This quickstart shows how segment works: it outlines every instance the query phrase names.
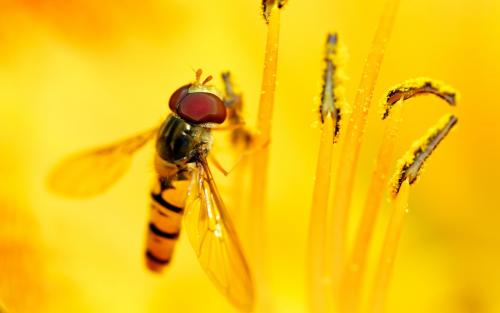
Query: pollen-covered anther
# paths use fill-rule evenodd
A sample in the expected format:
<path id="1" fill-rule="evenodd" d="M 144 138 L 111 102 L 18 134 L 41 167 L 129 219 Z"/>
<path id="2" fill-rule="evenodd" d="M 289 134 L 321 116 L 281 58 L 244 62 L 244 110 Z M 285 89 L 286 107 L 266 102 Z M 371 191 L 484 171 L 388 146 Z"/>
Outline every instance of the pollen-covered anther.
<path id="1" fill-rule="evenodd" d="M 262 3 L 262 13 L 266 23 L 269 23 L 269 18 L 271 14 L 272 9 L 276 7 L 276 8 L 280 9 L 284 7 L 288 0 L 263 0 Z"/>
<path id="2" fill-rule="evenodd" d="M 321 95 L 321 101 L 319 109 L 321 122 L 323 123 L 329 114 L 333 118 L 335 123 L 334 136 L 334 141 L 336 141 L 339 135 L 341 118 L 343 111 L 341 98 L 342 98 L 340 85 L 339 70 L 339 56 L 338 37 L 337 33 L 331 33 L 327 35 L 325 47 L 325 57 L 324 55 L 325 67 L 323 73 L 323 83 Z"/>
<path id="3" fill-rule="evenodd" d="M 427 135 L 421 138 L 414 143 L 412 148 L 407 151 L 404 157 L 399 160 L 397 170 L 392 179 L 391 186 L 391 193 L 394 199 L 396 197 L 404 181 L 408 180 L 409 184 L 413 184 L 417 179 L 425 162 L 443 139 L 444 139 L 457 123 L 458 121 L 457 117 L 451 114 L 447 114 L 434 127 L 430 128 Z"/>
<path id="4" fill-rule="evenodd" d="M 455 106 L 458 98 L 457 93 L 453 88 L 439 81 L 428 78 L 417 78 L 415 79 L 408 80 L 392 88 L 388 91 L 383 104 L 383 110 L 382 119 L 388 118 L 391 108 L 401 99 L 406 100 L 419 95 L 432 94 L 446 101 L 450 105 Z"/>

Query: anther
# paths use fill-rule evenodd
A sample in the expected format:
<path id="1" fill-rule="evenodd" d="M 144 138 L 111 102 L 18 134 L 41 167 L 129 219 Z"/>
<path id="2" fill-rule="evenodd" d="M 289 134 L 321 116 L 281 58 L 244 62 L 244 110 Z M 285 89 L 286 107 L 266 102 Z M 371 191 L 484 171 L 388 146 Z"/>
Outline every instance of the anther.
<path id="1" fill-rule="evenodd" d="M 275 5 L 279 9 L 283 8 L 284 6 L 287 2 L 287 0 L 263 0 L 262 3 L 262 13 L 266 23 L 269 23 L 269 18 L 271 14 L 271 12 Z"/>
<path id="2" fill-rule="evenodd" d="M 323 83 L 321 97 L 321 102 L 319 110 L 321 121 L 323 124 L 325 119 L 328 115 L 331 115 L 335 122 L 335 127 L 334 140 L 337 140 L 340 129 L 341 109 L 339 106 L 339 97 L 337 87 L 338 81 L 337 74 L 337 64 L 336 59 L 338 51 L 338 37 L 336 33 L 327 34 L 327 38 L 325 48 L 325 55 L 324 60 L 326 65 L 323 74 Z"/>
<path id="3" fill-rule="evenodd" d="M 392 180 L 392 188 L 391 192 L 393 197 L 396 197 L 404 181 L 408 180 L 409 184 L 413 184 L 417 179 L 425 162 L 436 148 L 458 122 L 457 117 L 451 114 L 448 114 L 441 119 L 436 126 L 430 129 L 427 135 L 416 141 L 412 147 L 399 162 L 398 169 Z"/>
<path id="4" fill-rule="evenodd" d="M 383 112 L 382 119 L 388 118 L 391 108 L 401 99 L 406 100 L 418 95 L 433 94 L 446 101 L 449 105 L 453 106 L 456 105 L 457 97 L 457 92 L 452 88 L 439 81 L 428 78 L 419 78 L 406 81 L 390 89 L 387 94 L 383 104 Z"/>

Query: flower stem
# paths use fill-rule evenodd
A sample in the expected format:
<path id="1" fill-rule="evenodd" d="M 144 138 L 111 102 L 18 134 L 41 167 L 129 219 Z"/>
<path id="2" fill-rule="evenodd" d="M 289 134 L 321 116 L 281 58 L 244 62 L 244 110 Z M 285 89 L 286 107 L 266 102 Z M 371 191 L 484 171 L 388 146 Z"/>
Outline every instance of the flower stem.
<path id="1" fill-rule="evenodd" d="M 308 280 L 308 287 L 311 312 L 325 312 L 326 308 L 326 291 L 327 286 L 325 274 L 325 241 L 328 201 L 330 189 L 331 171 L 331 162 L 333 153 L 334 125 L 334 121 L 330 113 L 325 118 L 322 130 L 316 172 L 316 178 L 314 187 L 309 229 L 309 237 L 307 258 Z"/>

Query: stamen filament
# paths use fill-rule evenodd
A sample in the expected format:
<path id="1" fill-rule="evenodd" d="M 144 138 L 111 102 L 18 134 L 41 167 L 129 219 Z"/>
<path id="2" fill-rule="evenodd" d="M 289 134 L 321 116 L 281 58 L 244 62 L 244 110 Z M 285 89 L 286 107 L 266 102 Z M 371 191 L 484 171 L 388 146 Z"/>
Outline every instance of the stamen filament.
<path id="1" fill-rule="evenodd" d="M 326 293 L 330 285 L 325 274 L 325 248 L 326 228 L 331 177 L 331 166 L 333 155 L 334 138 L 338 135 L 340 126 L 339 120 L 340 118 L 339 97 L 339 92 L 336 86 L 338 82 L 336 75 L 337 65 L 335 59 L 337 52 L 337 34 L 330 34 L 327 36 L 325 56 L 325 68 L 323 76 L 323 81 L 322 100 L 319 109 L 322 127 L 316 172 L 316 178 L 313 193 L 313 197 L 309 227 L 309 237 L 307 259 L 307 267 L 309 299 L 311 310 L 313 312 L 326 312 L 328 305 L 327 300 L 332 297 Z"/>
<path id="2" fill-rule="evenodd" d="M 328 279 L 325 274 L 325 244 L 327 213 L 331 176 L 331 163 L 333 152 L 334 126 L 334 121 L 332 115 L 328 114 L 325 118 L 321 133 L 320 145 L 318 157 L 311 213 L 309 225 L 309 236 L 307 260 L 308 278 L 308 289 L 311 312 L 317 313 L 326 311 L 326 300 L 330 295 L 327 298 Z"/>
<path id="3" fill-rule="evenodd" d="M 370 300 L 370 310 L 374 313 L 383 313 L 394 262 L 396 256 L 403 225 L 407 211 L 410 185 L 415 182 L 420 172 L 425 161 L 450 131 L 458 121 L 456 117 L 450 114 L 441 119 L 437 126 L 430 129 L 429 134 L 418 140 L 399 162 L 400 164 L 393 178 L 391 193 L 391 208 L 392 212 L 384 240 L 381 253 Z"/>
<path id="4" fill-rule="evenodd" d="M 364 68 L 360 84 L 353 107 L 353 111 L 346 130 L 346 141 L 343 147 L 340 157 L 340 163 L 338 175 L 336 181 L 336 188 L 334 192 L 330 232 L 331 247 L 328 251 L 327 262 L 330 263 L 332 280 L 334 285 L 335 298 L 337 298 L 341 275 L 345 260 L 347 237 L 347 233 L 348 211 L 350 206 L 355 173 L 361 147 L 362 138 L 366 122 L 367 116 L 372 100 L 375 84 L 377 80 L 388 39 L 392 30 L 397 10 L 399 4 L 399 0 L 388 0 L 375 35 L 372 47 Z"/>
<path id="5" fill-rule="evenodd" d="M 385 130 L 381 146 L 372 176 L 370 185 L 365 202 L 360 223 L 349 260 L 346 265 L 342 279 L 342 287 L 341 289 L 344 294 L 339 298 L 346 312 L 356 312 L 361 298 L 363 278 L 366 270 L 366 261 L 377 216 L 389 177 L 389 172 L 392 164 L 394 148 L 398 131 L 401 123 L 401 105 L 403 101 L 410 99 L 418 95 L 433 94 L 445 100 L 449 105 L 455 105 L 456 93 L 452 88 L 445 85 L 434 80 L 426 78 L 419 78 L 407 81 L 389 90 L 385 99 L 381 106 L 385 109 L 384 118 L 389 116 L 389 122 Z M 390 117 L 388 108 L 394 107 L 391 112 Z M 399 97 L 399 101 L 394 100 L 396 95 Z"/>
<path id="6" fill-rule="evenodd" d="M 398 249 L 401 233 L 407 212 L 410 186 L 408 180 L 402 183 L 399 194 L 391 199 L 391 207 L 392 215 L 389 222 L 386 233 L 376 275 L 370 307 L 369 307 L 372 313 L 383 313 L 384 311 L 385 300 L 387 295 L 394 262 Z"/>
<path id="7" fill-rule="evenodd" d="M 280 21 L 280 8 L 284 5 L 284 1 L 267 1 L 263 0 L 263 7 L 264 15 L 268 24 L 266 48 L 261 92 L 257 122 L 257 127 L 258 135 L 256 144 L 264 148 L 254 155 L 252 167 L 253 177 L 252 176 L 251 197 L 253 204 L 253 208 L 249 223 L 254 226 L 252 235 L 250 239 L 249 252 L 258 288 L 260 303 L 259 307 L 262 312 L 269 312 L 271 299 L 269 298 L 266 259 L 265 255 L 266 247 L 266 226 L 264 213 L 267 194 L 267 185 L 269 154 L 269 145 L 271 134 L 271 125 L 274 101 L 274 96 L 276 84 L 276 79 Z"/>
<path id="8" fill-rule="evenodd" d="M 361 297 L 363 278 L 366 271 L 366 267 L 367 257 L 375 224 L 384 193 L 389 179 L 389 172 L 393 164 L 393 157 L 397 134 L 401 124 L 401 114 L 402 106 L 398 105 L 391 114 L 385 129 L 382 142 L 372 175 L 371 181 L 364 205 L 364 208 L 352 251 L 343 274 L 342 280 L 341 295 L 339 299 L 340 304 L 343 308 L 342 312 L 356 312 L 359 307 Z"/>

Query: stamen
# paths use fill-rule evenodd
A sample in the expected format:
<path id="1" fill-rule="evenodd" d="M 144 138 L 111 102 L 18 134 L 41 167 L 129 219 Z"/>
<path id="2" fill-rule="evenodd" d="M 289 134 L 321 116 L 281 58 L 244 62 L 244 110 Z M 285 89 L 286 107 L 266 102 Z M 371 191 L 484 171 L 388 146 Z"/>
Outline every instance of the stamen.
<path id="1" fill-rule="evenodd" d="M 331 171 L 333 156 L 333 149 L 340 126 L 340 108 L 335 108 L 338 99 L 337 80 L 337 65 L 336 60 L 338 48 L 337 33 L 327 35 L 325 55 L 324 59 L 326 64 L 323 74 L 323 87 L 319 111 L 322 125 L 320 145 L 317 162 L 312 204 L 309 225 L 309 231 L 307 261 L 307 274 L 310 308 L 311 312 L 325 312 L 331 305 L 329 300 L 331 296 L 331 286 L 325 278 L 326 261 L 325 244 L 327 234 L 326 227 L 331 179 Z"/>
<path id="2" fill-rule="evenodd" d="M 363 285 L 366 276 L 368 256 L 374 231 L 382 200 L 386 193 L 386 189 L 390 176 L 389 172 L 392 168 L 397 134 L 398 134 L 401 122 L 402 105 L 398 103 L 386 123 L 382 141 L 374 167 L 368 191 L 364 201 L 364 205 L 352 249 L 344 269 L 341 283 L 339 303 L 342 312 L 357 312 L 361 302 Z M 398 101 L 403 102 L 403 98 Z"/>
<path id="3" fill-rule="evenodd" d="M 325 55 L 324 60 L 326 64 L 323 75 L 323 86 L 321 96 L 321 102 L 319 110 L 321 121 L 323 124 L 327 115 L 331 115 L 334 120 L 335 125 L 334 132 L 334 142 L 337 141 L 340 128 L 341 115 L 340 98 L 338 84 L 339 86 L 338 63 L 338 37 L 336 33 L 328 34 L 325 49 Z"/>
<path id="4" fill-rule="evenodd" d="M 384 100 L 383 106 L 386 110 L 383 118 L 389 117 L 387 122 L 394 127 L 385 134 L 376 164 L 355 242 L 348 267 L 345 271 L 343 290 L 348 288 L 349 292 L 345 295 L 348 312 L 357 312 L 359 300 L 362 296 L 362 284 L 367 281 L 364 277 L 367 267 L 366 262 L 377 217 L 385 187 L 388 181 L 389 166 L 392 160 L 392 155 L 401 112 L 401 102 L 421 94 L 449 95 L 449 97 L 440 97 L 451 105 L 455 105 L 456 93 L 449 87 L 437 88 L 438 84 L 433 80 L 420 78 L 408 81 L 390 90 Z M 413 152 L 403 158 L 393 181 L 397 182 L 397 191 L 393 191 L 391 201 L 392 215 L 388 225 L 373 288 L 371 289 L 370 312 L 377 313 L 384 313 L 384 304 L 388 289 L 391 274 L 405 215 L 407 211 L 409 190 L 409 185 L 415 181 L 411 177 L 418 174 L 425 160 L 442 140 L 457 121 L 453 115 L 447 115 L 428 135 L 419 141 L 418 148 L 413 149 Z M 348 269 L 352 266 L 356 266 L 358 270 L 354 272 Z M 438 86 L 445 86 L 440 82 Z M 389 116 L 389 109 L 393 111 Z"/>
<path id="5" fill-rule="evenodd" d="M 287 0 L 263 0 L 262 3 L 262 10 L 263 16 L 267 24 L 268 22 L 269 24 L 269 18 L 271 14 L 271 11 L 274 6 L 277 6 L 278 9 L 281 9 L 287 2 Z"/>
<path id="6" fill-rule="evenodd" d="M 356 312 L 358 306 L 360 301 L 363 279 L 366 271 L 366 261 L 376 220 L 378 215 L 382 199 L 385 194 L 385 189 L 389 180 L 389 172 L 391 168 L 393 157 L 393 153 L 400 124 L 401 107 L 403 102 L 417 95 L 426 94 L 435 94 L 434 89 L 422 88 L 427 82 L 432 82 L 435 86 L 435 81 L 428 79 L 416 79 L 408 81 L 389 91 L 384 99 L 382 106 L 383 108 L 392 107 L 391 114 L 387 110 L 387 127 L 385 131 L 379 153 L 372 176 L 371 181 L 353 248 L 342 279 L 342 289 L 345 293 L 339 300 L 344 307 L 344 311 L 351 312 Z M 422 89 L 417 92 L 410 91 L 418 88 Z M 401 92 L 406 89 L 408 92 Z"/>
<path id="7" fill-rule="evenodd" d="M 443 117 L 436 126 L 430 129 L 429 134 L 416 142 L 414 148 L 409 151 L 400 161 L 400 165 L 393 178 L 391 201 L 391 217 L 387 226 L 385 237 L 383 241 L 382 248 L 370 298 L 370 312 L 375 313 L 383 313 L 388 292 L 391 275 L 394 269 L 394 261 L 396 257 L 402 231 L 408 210 L 408 199 L 410 191 L 410 185 L 415 182 L 425 161 L 456 124 L 458 120 L 454 115 L 449 114 Z"/>
<path id="8" fill-rule="evenodd" d="M 391 198 L 390 204 L 391 216 L 389 221 L 387 227 L 378 264 L 376 269 L 375 278 L 371 292 L 369 302 L 369 310 L 366 312 L 375 313 L 385 313 L 385 304 L 388 293 L 391 278 L 402 232 L 408 210 L 408 203 L 410 191 L 410 186 L 408 181 L 404 181 L 401 187 L 401 191 L 395 198 Z"/>
<path id="9" fill-rule="evenodd" d="M 341 149 L 338 171 L 335 175 L 336 187 L 333 194 L 332 211 L 329 218 L 331 222 L 328 226 L 330 234 L 326 259 L 330 267 L 329 277 L 333 281 L 335 300 L 338 300 L 341 275 L 346 259 L 349 216 L 355 179 L 355 173 L 360 154 L 363 136 L 373 94 L 388 41 L 393 27 L 398 6 L 400 0 L 387 0 L 370 52 L 366 61 L 361 79 L 353 105 L 352 113 L 346 125 L 345 134 L 345 140 Z"/>
<path id="10" fill-rule="evenodd" d="M 266 244 L 267 236 L 263 229 L 266 229 L 265 208 L 267 193 L 269 154 L 269 145 L 253 156 L 252 169 L 251 196 L 253 207 L 248 223 L 251 225 L 260 225 L 260 227 L 253 227 L 249 241 L 248 250 L 254 270 L 254 276 L 259 287 L 259 292 L 258 296 L 260 304 L 256 311 L 268 312 L 272 306 L 268 291 L 269 287 L 269 279 L 267 269 Z M 282 0 L 271 0 L 267 1 L 263 1 L 263 8 L 264 16 L 268 25 L 267 30 L 267 36 L 261 90 L 257 119 L 257 131 L 260 133 L 256 139 L 256 145 L 262 145 L 271 140 L 271 125 L 274 103 L 274 97 L 276 85 L 276 81 L 280 25 L 280 9 L 286 2 Z"/>
<path id="11" fill-rule="evenodd" d="M 392 197 L 396 197 L 404 181 L 408 180 L 409 184 L 413 184 L 417 179 L 425 162 L 439 144 L 447 135 L 459 120 L 454 115 L 450 114 L 445 116 L 439 121 L 437 125 L 429 130 L 428 134 L 415 142 L 414 145 L 399 162 L 398 169 L 392 180 Z"/>
<path id="12" fill-rule="evenodd" d="M 390 89 L 386 96 L 383 115 L 382 119 L 386 119 L 390 112 L 390 111 L 396 102 L 401 98 L 405 100 L 418 95 L 427 94 L 433 94 L 445 100 L 448 104 L 452 106 L 456 105 L 457 99 L 457 92 L 451 87 L 439 81 L 428 78 L 418 78 L 405 81 L 401 84 Z"/>

